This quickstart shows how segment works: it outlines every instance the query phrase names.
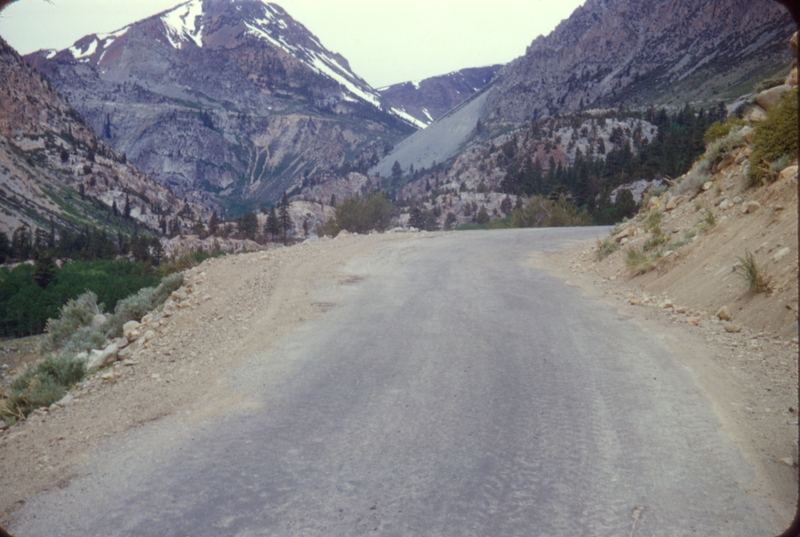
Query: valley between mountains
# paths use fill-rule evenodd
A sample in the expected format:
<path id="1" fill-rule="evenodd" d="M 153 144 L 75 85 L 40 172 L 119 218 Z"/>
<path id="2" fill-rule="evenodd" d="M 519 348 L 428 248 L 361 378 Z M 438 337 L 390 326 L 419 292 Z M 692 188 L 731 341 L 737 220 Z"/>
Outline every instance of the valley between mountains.
<path id="1" fill-rule="evenodd" d="M 0 334 L 31 336 L 0 341 L 0 522 L 16 535 L 351 535 L 367 533 L 430 535 L 775 535 L 791 522 L 798 494 L 798 291 L 797 32 L 785 9 L 770 0 L 589 0 L 510 64 L 467 68 L 424 80 L 373 88 L 279 4 L 258 0 L 191 0 L 109 33 L 89 34 L 67 48 L 20 55 L 0 38 L 0 43 L 0 206 Z"/>

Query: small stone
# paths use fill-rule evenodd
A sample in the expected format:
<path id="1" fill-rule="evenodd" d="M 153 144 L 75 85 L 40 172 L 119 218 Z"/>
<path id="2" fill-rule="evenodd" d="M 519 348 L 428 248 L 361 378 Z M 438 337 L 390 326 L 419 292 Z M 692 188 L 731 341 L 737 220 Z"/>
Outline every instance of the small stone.
<path id="1" fill-rule="evenodd" d="M 790 247 L 786 247 L 781 249 L 773 256 L 773 263 L 777 263 L 787 256 L 791 251 Z"/>
<path id="2" fill-rule="evenodd" d="M 0 430 L 4 430 L 8 428 L 8 426 L 4 421 L 0 420 Z"/>
<path id="3" fill-rule="evenodd" d="M 62 406 L 68 406 L 74 402 L 74 398 L 72 394 L 67 394 L 57 402 L 57 405 Z"/>
<path id="4" fill-rule="evenodd" d="M 711 189 L 713 187 L 713 183 L 712 181 L 708 181 L 703 185 L 702 189 L 703 191 L 707 191 Z"/>
<path id="5" fill-rule="evenodd" d="M 686 322 L 695 326 L 697 326 L 700 324 L 700 320 L 702 320 L 698 317 L 688 317 L 686 320 Z"/>
<path id="6" fill-rule="evenodd" d="M 682 314 L 687 312 L 686 308 L 681 306 L 677 306 L 679 307 L 675 307 L 674 309 L 676 313 L 680 313 Z"/>
<path id="7" fill-rule="evenodd" d="M 727 321 L 731 321 L 732 317 L 727 307 L 728 306 L 722 306 L 716 314 L 716 318 L 717 316 L 720 320 Z"/>
<path id="8" fill-rule="evenodd" d="M 209 295 L 207 294 L 203 296 L 203 300 L 206 301 L 210 300 L 213 298 Z"/>
<path id="9" fill-rule="evenodd" d="M 726 332 L 731 333 L 737 333 L 741 332 L 742 328 L 741 326 L 731 323 L 724 323 L 723 326 Z"/>
<path id="10" fill-rule="evenodd" d="M 757 201 L 751 200 L 742 204 L 741 210 L 742 214 L 751 214 L 755 212 L 761 208 L 761 204 Z"/>
<path id="11" fill-rule="evenodd" d="M 665 209 L 668 211 L 674 210 L 676 208 L 683 202 L 685 198 L 682 196 L 675 196 L 670 198 L 670 199 L 667 203 Z"/>
<path id="12" fill-rule="evenodd" d="M 138 365 L 138 362 L 135 361 L 131 359 L 126 359 L 122 361 L 122 365 L 125 366 L 131 366 Z"/>
<path id="13" fill-rule="evenodd" d="M 43 416 L 47 415 L 48 411 L 49 410 L 45 407 L 43 407 L 35 410 L 33 411 L 34 415 L 39 416 Z"/>
<path id="14" fill-rule="evenodd" d="M 674 305 L 671 300 L 667 299 L 661 304 L 661 307 L 664 309 L 670 309 L 674 308 Z"/>
<path id="15" fill-rule="evenodd" d="M 794 457 L 788 457 L 780 459 L 780 461 L 790 467 L 794 467 L 795 466 L 795 462 L 793 458 Z"/>
<path id="16" fill-rule="evenodd" d="M 153 379 L 158 380 L 160 379 L 160 375 L 158 374 L 152 374 L 151 377 Z"/>
<path id="17" fill-rule="evenodd" d="M 115 377 L 114 373 L 110 372 L 102 374 L 100 378 L 105 381 L 112 381 L 116 378 Z"/>

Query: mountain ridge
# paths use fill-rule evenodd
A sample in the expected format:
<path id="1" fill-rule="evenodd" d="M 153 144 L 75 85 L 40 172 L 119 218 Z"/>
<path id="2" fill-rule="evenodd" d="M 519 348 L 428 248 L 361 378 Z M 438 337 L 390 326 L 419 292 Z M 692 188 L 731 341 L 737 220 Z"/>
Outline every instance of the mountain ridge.
<path id="1" fill-rule="evenodd" d="M 346 59 L 323 48 L 318 39 L 277 5 L 256 0 L 191 0 L 179 6 L 130 25 L 111 34 L 90 34 L 62 51 L 39 51 L 25 57 L 35 68 L 46 74 L 107 141 L 147 172 L 180 195 L 199 202 L 207 198 L 235 212 L 273 201 L 309 175 L 346 167 L 362 167 L 383 155 L 394 142 L 414 131 L 411 122 L 385 104 L 378 93 L 350 70 Z"/>

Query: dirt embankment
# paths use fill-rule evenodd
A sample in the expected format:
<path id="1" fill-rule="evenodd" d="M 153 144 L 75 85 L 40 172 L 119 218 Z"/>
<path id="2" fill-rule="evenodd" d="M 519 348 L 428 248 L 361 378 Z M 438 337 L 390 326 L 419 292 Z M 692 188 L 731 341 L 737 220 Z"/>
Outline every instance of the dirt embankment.
<path id="1" fill-rule="evenodd" d="M 565 277 L 591 295 L 612 301 L 623 315 L 641 324 L 644 329 L 663 336 L 683 362 L 695 372 L 697 382 L 712 400 L 725 429 L 738 439 L 742 450 L 759 469 L 788 509 L 793 509 L 798 488 L 798 343 L 797 166 L 789 166 L 775 183 L 760 188 L 746 188 L 745 166 L 749 148 L 743 147 L 699 190 L 678 195 L 667 191 L 628 222 L 594 244 L 587 243 L 543 257 L 541 262 L 555 274 Z M 761 274 L 768 280 L 768 289 L 758 292 L 749 290 L 741 261 L 747 252 L 753 253 Z M 651 258 L 643 274 L 641 264 L 633 270 L 628 260 L 629 250 L 641 251 L 647 244 Z M 661 256 L 651 254 L 661 247 Z M 607 256 L 598 255 L 604 246 Z"/>
<path id="2" fill-rule="evenodd" d="M 7 524 L 13 511 L 30 496 L 56 486 L 63 487 L 74 477 L 73 468 L 92 459 L 93 449 L 106 440 L 141 424 L 175 413 L 186 413 L 190 419 L 202 420 L 239 403 L 242 398 L 219 381 L 240 360 L 294 330 L 297 324 L 316 316 L 328 306 L 311 301 L 315 292 L 348 282 L 340 280 L 339 269 L 350 260 L 367 254 L 388 241 L 409 240 L 407 235 L 387 234 L 322 240 L 294 247 L 232 256 L 209 260 L 186 273 L 185 288 L 187 295 L 171 316 L 152 321 L 146 326 L 156 334 L 125 366 L 121 361 L 88 377 L 73 393 L 74 403 L 32 416 L 28 420 L 0 433 L 0 525 Z"/>

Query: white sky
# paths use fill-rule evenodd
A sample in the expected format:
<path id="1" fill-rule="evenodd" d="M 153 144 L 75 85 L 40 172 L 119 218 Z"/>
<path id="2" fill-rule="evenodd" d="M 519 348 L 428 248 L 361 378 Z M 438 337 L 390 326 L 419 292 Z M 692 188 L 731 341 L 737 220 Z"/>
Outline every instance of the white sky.
<path id="1" fill-rule="evenodd" d="M 290 15 L 314 33 L 329 50 L 340 53 L 348 59 L 354 72 L 376 88 L 403 81 L 418 80 L 460 69 L 508 62 L 522 55 L 533 39 L 550 32 L 586 0 L 345 0 L 276 0 Z M 179 4 L 181 0 L 49 0 L 20 0 L 0 13 L 0 35 L 22 54 L 45 48 L 64 49 L 86 34 L 110 32 Z"/>

